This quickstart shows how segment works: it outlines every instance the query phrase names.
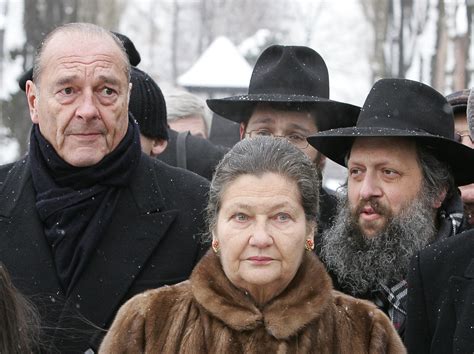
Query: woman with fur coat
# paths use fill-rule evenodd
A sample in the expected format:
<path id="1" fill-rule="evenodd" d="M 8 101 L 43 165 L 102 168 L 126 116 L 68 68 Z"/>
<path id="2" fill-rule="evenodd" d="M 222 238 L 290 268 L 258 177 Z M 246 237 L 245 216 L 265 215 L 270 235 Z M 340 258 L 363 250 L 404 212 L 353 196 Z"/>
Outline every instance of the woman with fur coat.
<path id="1" fill-rule="evenodd" d="M 322 264 L 313 253 L 315 222 L 318 209 L 318 174 L 307 157 L 284 139 L 263 137 L 241 141 L 226 155 L 218 166 L 211 185 L 207 212 L 212 248 L 195 268 L 189 280 L 176 285 L 148 291 L 132 298 L 121 308 L 101 346 L 100 353 L 376 353 L 406 353 L 405 348 L 388 318 L 371 303 L 333 291 L 331 281 Z"/>

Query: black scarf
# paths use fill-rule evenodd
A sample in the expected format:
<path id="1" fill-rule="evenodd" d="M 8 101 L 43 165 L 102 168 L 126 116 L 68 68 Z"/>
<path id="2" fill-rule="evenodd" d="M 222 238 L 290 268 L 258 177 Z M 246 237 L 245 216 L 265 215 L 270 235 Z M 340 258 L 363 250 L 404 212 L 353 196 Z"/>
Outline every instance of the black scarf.
<path id="1" fill-rule="evenodd" d="M 112 217 L 122 188 L 127 186 L 134 171 L 138 165 L 141 154 L 139 135 L 139 130 L 136 123 L 130 121 L 126 135 L 116 148 L 95 165 L 86 167 L 74 167 L 63 160 L 56 152 L 53 147 L 41 134 L 37 123 L 33 127 L 30 138 L 30 149 L 29 153 L 31 162 L 33 184 L 36 192 L 36 207 L 43 224 L 46 237 L 48 242 L 51 246 L 57 273 L 64 290 L 69 293 L 94 251 Z"/>

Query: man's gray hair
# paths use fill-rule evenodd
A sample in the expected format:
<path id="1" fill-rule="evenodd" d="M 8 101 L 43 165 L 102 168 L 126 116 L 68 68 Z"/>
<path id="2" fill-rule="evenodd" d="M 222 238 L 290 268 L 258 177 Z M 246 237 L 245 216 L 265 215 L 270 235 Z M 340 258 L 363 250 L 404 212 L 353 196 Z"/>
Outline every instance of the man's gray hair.
<path id="1" fill-rule="evenodd" d="M 39 78 L 42 70 L 42 66 L 41 64 L 44 51 L 47 45 L 56 34 L 61 33 L 81 33 L 85 35 L 109 37 L 113 39 L 122 53 L 124 63 L 125 73 L 130 82 L 130 63 L 125 49 L 121 40 L 109 30 L 94 24 L 88 23 L 68 23 L 57 27 L 48 34 L 46 36 L 37 49 L 33 67 L 33 80 L 38 86 L 39 82 Z"/>
<path id="2" fill-rule="evenodd" d="M 284 139 L 268 137 L 257 137 L 250 139 L 245 139 L 236 144 L 223 158 L 217 167 L 211 183 L 207 210 L 207 221 L 209 234 L 215 229 L 223 195 L 227 187 L 240 176 L 245 175 L 261 176 L 266 173 L 276 173 L 296 183 L 300 193 L 301 203 L 308 221 L 315 223 L 318 211 L 320 181 L 318 175 L 317 169 L 305 154 Z"/>
<path id="3" fill-rule="evenodd" d="M 209 133 L 210 119 L 209 113 L 206 109 L 206 102 L 198 96 L 195 95 L 186 91 L 178 90 L 165 93 L 165 100 L 167 108 L 167 121 L 175 121 L 190 115 L 201 116 L 203 119 L 208 134 Z"/>

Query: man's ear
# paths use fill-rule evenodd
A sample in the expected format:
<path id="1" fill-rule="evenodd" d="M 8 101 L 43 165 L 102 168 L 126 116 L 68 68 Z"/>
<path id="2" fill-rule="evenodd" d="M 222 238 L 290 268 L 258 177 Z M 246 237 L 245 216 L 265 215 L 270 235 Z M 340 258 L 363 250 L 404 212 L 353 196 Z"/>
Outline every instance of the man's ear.
<path id="1" fill-rule="evenodd" d="M 245 138 L 245 134 L 246 126 L 243 122 L 241 123 L 240 124 L 239 130 L 240 136 L 240 140 L 243 140 Z"/>
<path id="2" fill-rule="evenodd" d="M 26 95 L 29 108 L 30 116 L 32 122 L 38 125 L 39 121 L 37 110 L 38 99 L 37 96 L 37 88 L 35 84 L 30 80 L 29 79 L 26 83 L 25 88 Z"/>
<path id="3" fill-rule="evenodd" d="M 438 196 L 437 195 L 433 201 L 433 208 L 435 209 L 439 209 L 444 201 L 445 199 L 447 194 L 447 190 L 445 189 L 443 189 L 443 190 Z"/>
<path id="4" fill-rule="evenodd" d="M 164 139 L 153 139 L 152 143 L 151 156 L 156 156 L 162 153 L 166 148 L 168 144 L 168 141 Z"/>

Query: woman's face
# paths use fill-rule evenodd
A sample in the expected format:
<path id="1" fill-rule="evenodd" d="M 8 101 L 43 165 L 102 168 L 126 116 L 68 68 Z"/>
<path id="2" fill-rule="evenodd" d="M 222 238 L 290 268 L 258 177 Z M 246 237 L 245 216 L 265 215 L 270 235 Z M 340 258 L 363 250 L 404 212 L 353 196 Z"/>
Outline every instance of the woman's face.
<path id="1" fill-rule="evenodd" d="M 219 242 L 220 258 L 225 274 L 234 285 L 247 291 L 259 302 L 266 302 L 282 291 L 294 277 L 302 261 L 306 239 L 313 239 L 314 226 L 307 223 L 301 201 L 301 197 L 297 184 L 293 181 L 274 173 L 267 173 L 260 176 L 248 175 L 241 175 L 225 189 L 221 201 L 221 208 L 218 215 L 216 228 L 213 237 Z"/>

